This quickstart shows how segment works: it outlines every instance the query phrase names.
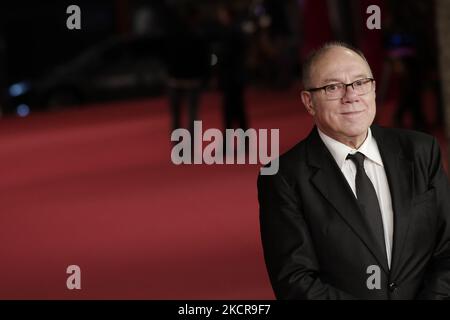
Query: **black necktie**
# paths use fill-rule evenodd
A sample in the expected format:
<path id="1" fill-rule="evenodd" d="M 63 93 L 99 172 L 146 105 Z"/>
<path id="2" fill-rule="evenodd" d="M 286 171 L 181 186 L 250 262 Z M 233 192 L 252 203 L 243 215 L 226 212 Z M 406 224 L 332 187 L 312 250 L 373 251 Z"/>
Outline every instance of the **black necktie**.
<path id="1" fill-rule="evenodd" d="M 365 158 L 364 154 L 358 152 L 354 154 L 348 154 L 347 159 L 351 160 L 355 163 L 357 170 L 355 181 L 356 192 L 357 198 L 367 223 L 382 252 L 386 254 L 386 250 L 384 236 L 384 231 L 381 212 L 376 193 L 373 185 L 366 173 L 364 167 L 364 162 Z"/>

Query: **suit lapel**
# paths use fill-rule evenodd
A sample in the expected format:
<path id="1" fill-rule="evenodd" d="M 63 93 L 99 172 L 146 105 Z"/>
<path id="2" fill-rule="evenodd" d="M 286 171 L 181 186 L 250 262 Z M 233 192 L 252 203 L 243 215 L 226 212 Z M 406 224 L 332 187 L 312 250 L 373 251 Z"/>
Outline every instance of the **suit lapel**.
<path id="1" fill-rule="evenodd" d="M 393 245 L 391 269 L 392 276 L 395 278 L 400 270 L 400 263 L 404 245 L 409 226 L 411 205 L 413 190 L 412 191 L 413 181 L 413 166 L 411 162 L 403 156 L 401 146 L 394 137 L 389 135 L 386 131 L 376 126 L 372 126 L 372 132 L 377 142 L 384 165 L 389 185 L 392 200 L 392 204 L 394 215 L 394 226 Z"/>
<path id="2" fill-rule="evenodd" d="M 311 182 L 323 196 L 336 210 L 342 218 L 367 247 L 377 260 L 381 267 L 388 273 L 389 271 L 385 254 L 377 244 L 375 239 L 369 234 L 371 234 L 364 220 L 356 199 L 349 185 L 334 159 L 318 135 L 316 127 L 308 137 L 307 152 L 308 162 L 310 166 L 318 168 L 311 180 Z"/>

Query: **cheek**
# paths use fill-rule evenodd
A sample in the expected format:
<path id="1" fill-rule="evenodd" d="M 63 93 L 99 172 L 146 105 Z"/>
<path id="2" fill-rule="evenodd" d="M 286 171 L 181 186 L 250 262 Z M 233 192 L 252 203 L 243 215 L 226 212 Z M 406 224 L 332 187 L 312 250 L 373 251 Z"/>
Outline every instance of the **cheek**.
<path id="1" fill-rule="evenodd" d="M 376 113 L 376 105 L 375 100 L 371 101 L 370 101 L 367 103 L 368 113 L 371 117 L 374 117 Z"/>
<path id="2" fill-rule="evenodd" d="M 325 108 L 317 109 L 316 116 L 319 121 L 323 124 L 325 124 L 329 126 L 334 126 L 339 125 L 342 121 L 342 120 L 337 112 L 333 111 L 333 108 L 326 107 L 328 108 Z M 334 110 L 337 110 L 337 106 L 336 109 Z"/>
<path id="3" fill-rule="evenodd" d="M 362 97 L 359 103 L 363 105 L 366 109 L 366 118 L 369 120 L 374 118 L 376 113 L 376 107 L 375 94 L 373 93 L 369 96 L 362 96 Z"/>
<path id="4" fill-rule="evenodd" d="M 376 104 L 376 97 L 375 92 L 373 92 L 368 96 L 363 96 L 363 98 L 362 100 L 364 104 L 371 108 L 375 108 Z"/>

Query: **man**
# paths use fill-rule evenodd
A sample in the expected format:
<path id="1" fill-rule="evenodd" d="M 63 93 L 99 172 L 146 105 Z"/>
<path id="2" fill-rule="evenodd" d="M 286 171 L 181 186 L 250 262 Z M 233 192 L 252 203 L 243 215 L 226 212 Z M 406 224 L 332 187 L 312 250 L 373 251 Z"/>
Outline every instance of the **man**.
<path id="1" fill-rule="evenodd" d="M 170 32 L 166 39 L 165 50 L 165 60 L 167 68 L 168 78 L 168 92 L 172 118 L 172 131 L 185 126 L 182 125 L 182 114 L 181 110 L 183 102 L 187 102 L 188 112 L 188 125 L 186 126 L 192 135 L 194 131 L 194 121 L 198 119 L 198 109 L 202 88 L 209 72 L 209 53 L 208 42 L 206 36 L 202 30 L 201 22 L 201 14 L 196 6 L 187 6 L 184 11 L 175 14 L 174 21 L 171 26 Z"/>
<path id="2" fill-rule="evenodd" d="M 438 143 L 433 137 L 419 132 L 382 128 L 372 125 L 375 115 L 375 83 L 369 65 L 361 52 L 343 43 L 328 43 L 312 54 L 304 66 L 304 89 L 301 93 L 302 102 L 314 120 L 315 126 L 307 138 L 280 157 L 279 170 L 276 175 L 260 175 L 258 181 L 261 233 L 264 255 L 271 283 L 277 299 L 450 299 L 450 189 L 448 179 L 442 168 Z"/>
<path id="3" fill-rule="evenodd" d="M 244 97 L 245 91 L 245 39 L 240 22 L 237 18 L 237 11 L 230 5 L 223 5 L 219 6 L 217 15 L 219 24 L 218 37 L 218 76 L 219 86 L 223 94 L 223 99 L 224 129 L 237 127 L 247 131 L 247 116 L 245 110 L 245 101 Z"/>

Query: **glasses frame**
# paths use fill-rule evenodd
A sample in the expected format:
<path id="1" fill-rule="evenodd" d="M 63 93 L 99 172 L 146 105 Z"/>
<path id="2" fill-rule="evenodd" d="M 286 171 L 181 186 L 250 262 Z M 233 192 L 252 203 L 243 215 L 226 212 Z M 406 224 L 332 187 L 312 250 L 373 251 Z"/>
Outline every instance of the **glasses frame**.
<path id="1" fill-rule="evenodd" d="M 305 91 L 309 92 L 313 92 L 321 90 L 324 90 L 326 95 L 326 88 L 333 85 L 341 84 L 345 86 L 345 90 L 343 95 L 339 99 L 345 96 L 348 87 L 351 86 L 355 91 L 354 84 L 359 81 L 368 80 L 371 82 L 372 88 L 371 90 L 373 90 L 373 82 L 376 80 L 372 78 L 361 78 L 363 79 L 358 79 L 352 82 L 353 83 L 346 84 L 341 82 L 331 83 L 321 87 L 306 89 Z M 359 94 L 357 95 L 362 95 L 366 94 L 371 91 L 367 91 L 369 92 L 363 94 Z"/>

